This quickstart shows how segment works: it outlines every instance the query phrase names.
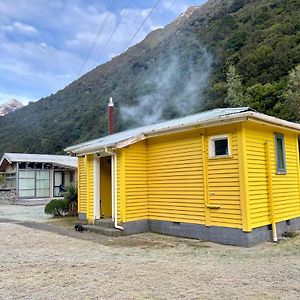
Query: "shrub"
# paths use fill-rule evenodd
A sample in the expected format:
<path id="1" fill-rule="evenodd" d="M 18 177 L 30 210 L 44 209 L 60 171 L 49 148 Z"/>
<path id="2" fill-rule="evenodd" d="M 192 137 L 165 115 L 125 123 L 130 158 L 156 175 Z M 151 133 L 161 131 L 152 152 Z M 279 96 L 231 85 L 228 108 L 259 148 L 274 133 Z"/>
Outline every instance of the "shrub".
<path id="1" fill-rule="evenodd" d="M 73 216 L 76 216 L 77 214 L 78 193 L 77 186 L 74 184 L 70 184 L 72 185 L 67 186 L 64 195 L 64 200 L 67 201 L 69 209 L 69 214 Z"/>
<path id="2" fill-rule="evenodd" d="M 44 212 L 55 217 L 58 216 L 63 216 L 69 213 L 69 201 L 65 200 L 56 199 L 52 199 L 45 207 Z"/>

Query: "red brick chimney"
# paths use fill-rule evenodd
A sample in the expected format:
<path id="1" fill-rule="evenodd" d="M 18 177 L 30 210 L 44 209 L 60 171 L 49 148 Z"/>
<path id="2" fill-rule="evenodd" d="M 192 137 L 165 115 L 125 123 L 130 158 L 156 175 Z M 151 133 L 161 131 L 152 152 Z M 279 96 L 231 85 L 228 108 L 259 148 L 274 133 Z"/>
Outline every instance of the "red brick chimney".
<path id="1" fill-rule="evenodd" d="M 109 98 L 108 107 L 108 132 L 109 134 L 113 134 L 114 132 L 114 107 L 113 98 L 111 97 Z"/>

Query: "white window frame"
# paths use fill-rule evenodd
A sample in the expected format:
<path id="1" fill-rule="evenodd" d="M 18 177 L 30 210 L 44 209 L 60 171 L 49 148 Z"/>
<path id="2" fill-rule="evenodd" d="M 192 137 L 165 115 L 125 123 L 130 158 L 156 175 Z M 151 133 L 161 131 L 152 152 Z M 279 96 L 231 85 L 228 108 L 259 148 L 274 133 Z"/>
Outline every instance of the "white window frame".
<path id="1" fill-rule="evenodd" d="M 229 134 L 222 134 L 224 135 L 220 135 L 210 136 L 209 139 L 208 149 L 209 151 L 209 158 L 224 158 L 231 157 L 231 145 L 230 138 Z M 216 155 L 215 152 L 215 141 L 222 140 L 224 139 L 227 139 L 228 145 L 228 154 L 224 155 Z"/>

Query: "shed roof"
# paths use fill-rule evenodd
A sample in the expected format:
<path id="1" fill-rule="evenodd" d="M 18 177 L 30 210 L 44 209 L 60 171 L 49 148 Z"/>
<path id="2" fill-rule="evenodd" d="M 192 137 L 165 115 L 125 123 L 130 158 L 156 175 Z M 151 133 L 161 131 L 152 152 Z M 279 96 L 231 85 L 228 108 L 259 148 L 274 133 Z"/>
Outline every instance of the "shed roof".
<path id="1" fill-rule="evenodd" d="M 2 158 L 0 162 L 0 169 L 2 169 L 2 164 L 3 166 L 4 161 L 6 161 L 11 164 L 11 163 L 16 162 L 25 162 L 46 163 L 50 163 L 59 166 L 73 168 L 77 168 L 77 158 L 63 155 L 54 155 L 36 154 L 14 153 L 5 153 Z"/>
<path id="2" fill-rule="evenodd" d="M 221 108 L 195 114 L 155 124 L 128 130 L 105 136 L 104 137 L 89 141 L 66 148 L 65 151 L 69 153 L 73 153 L 78 155 L 83 154 L 99 152 L 106 148 L 121 148 L 133 143 L 151 136 L 162 134 L 174 131 L 183 130 L 197 126 L 203 127 L 213 125 L 221 124 L 227 122 L 235 122 L 250 117 L 285 127 L 291 128 L 296 130 L 300 130 L 300 124 L 293 123 L 259 113 L 249 107 L 240 107 L 238 108 Z"/>

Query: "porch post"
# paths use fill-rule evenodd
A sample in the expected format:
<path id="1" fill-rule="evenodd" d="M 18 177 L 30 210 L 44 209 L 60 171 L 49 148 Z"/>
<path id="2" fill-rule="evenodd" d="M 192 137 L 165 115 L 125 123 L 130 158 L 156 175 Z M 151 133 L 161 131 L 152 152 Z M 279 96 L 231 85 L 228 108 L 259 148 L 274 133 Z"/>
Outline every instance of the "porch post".
<path id="1" fill-rule="evenodd" d="M 19 162 L 17 162 L 16 165 L 16 200 L 19 200 Z"/>

